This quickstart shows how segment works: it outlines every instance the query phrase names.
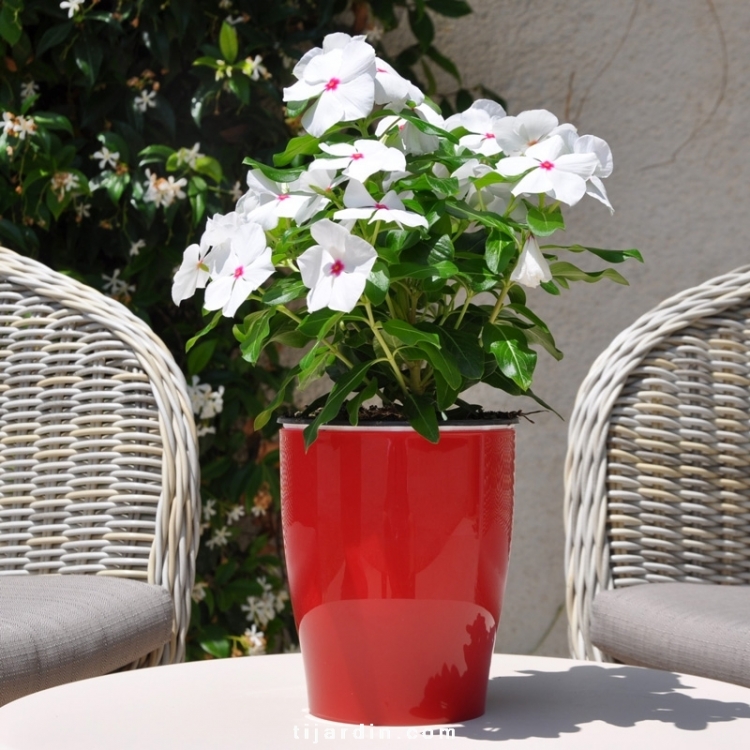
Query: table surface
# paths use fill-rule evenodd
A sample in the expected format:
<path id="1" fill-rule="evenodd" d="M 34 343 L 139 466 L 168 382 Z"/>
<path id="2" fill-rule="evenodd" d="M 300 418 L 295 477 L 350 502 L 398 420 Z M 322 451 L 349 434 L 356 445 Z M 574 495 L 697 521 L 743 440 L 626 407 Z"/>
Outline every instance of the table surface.
<path id="1" fill-rule="evenodd" d="M 197 662 L 125 672 L 64 685 L 27 696 L 0 708 L 0 750 L 117 750 L 247 748 L 254 750 L 312 747 L 351 748 L 371 747 L 396 748 L 421 746 L 425 740 L 448 748 L 476 747 L 476 741 L 503 741 L 503 748 L 604 748 L 608 750 L 718 748 L 725 750 L 750 747 L 750 689 L 706 679 L 635 667 L 529 656 L 494 655 L 485 716 L 450 728 L 360 727 L 317 719 L 308 714 L 301 656 L 294 654 Z"/>

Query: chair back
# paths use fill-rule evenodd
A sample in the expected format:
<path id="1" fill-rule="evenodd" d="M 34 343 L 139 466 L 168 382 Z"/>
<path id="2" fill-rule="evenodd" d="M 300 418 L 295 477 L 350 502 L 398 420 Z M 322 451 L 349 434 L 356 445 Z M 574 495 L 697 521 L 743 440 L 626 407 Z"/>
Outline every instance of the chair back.
<path id="1" fill-rule="evenodd" d="M 570 648 L 573 657 L 602 660 L 606 657 L 588 641 L 591 602 L 599 590 L 652 582 L 683 581 L 722 584 L 750 584 L 750 269 L 749 265 L 670 298 L 622 332 L 596 360 L 579 391 L 570 424 L 565 476 L 566 568 Z"/>
<path id="2" fill-rule="evenodd" d="M 150 661 L 175 661 L 183 658 L 199 531 L 200 510 L 197 444 L 192 412 L 183 377 L 169 352 L 147 325 L 119 303 L 37 262 L 0 247 L 0 575 L 57 574 L 93 574 L 138 579 L 166 587 L 175 601 L 175 627 L 171 643 Z"/>

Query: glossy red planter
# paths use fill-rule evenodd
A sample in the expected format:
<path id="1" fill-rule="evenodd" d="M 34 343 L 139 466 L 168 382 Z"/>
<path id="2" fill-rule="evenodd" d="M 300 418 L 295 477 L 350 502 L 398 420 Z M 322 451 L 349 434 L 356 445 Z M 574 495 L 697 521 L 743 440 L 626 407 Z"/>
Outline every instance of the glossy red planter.
<path id="1" fill-rule="evenodd" d="M 282 519 L 293 609 L 299 633 L 307 681 L 310 713 L 318 717 L 351 723 L 403 725 L 458 722 L 479 716 L 484 712 L 490 661 L 500 614 L 511 538 L 514 467 L 514 431 L 511 425 L 442 428 L 439 444 L 431 444 L 407 427 L 325 427 L 307 453 L 304 449 L 302 425 L 285 424 L 281 432 Z"/>

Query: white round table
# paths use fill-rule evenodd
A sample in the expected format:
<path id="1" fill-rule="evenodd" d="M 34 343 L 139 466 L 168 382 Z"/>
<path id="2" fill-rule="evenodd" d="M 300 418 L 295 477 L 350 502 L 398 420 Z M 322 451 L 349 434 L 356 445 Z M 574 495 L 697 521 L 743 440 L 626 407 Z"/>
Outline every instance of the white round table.
<path id="1" fill-rule="evenodd" d="M 302 662 L 300 655 L 278 655 L 198 662 L 120 673 L 73 683 L 29 695 L 0 708 L 0 750 L 203 750 L 315 748 L 418 747 L 425 742 L 452 748 L 476 747 L 476 741 L 503 742 L 502 748 L 604 748 L 612 750 L 691 748 L 732 750 L 750 747 L 750 689 L 706 679 L 634 667 L 538 657 L 494 655 L 485 716 L 462 724 L 433 728 L 353 726 L 318 719 L 308 714 Z"/>

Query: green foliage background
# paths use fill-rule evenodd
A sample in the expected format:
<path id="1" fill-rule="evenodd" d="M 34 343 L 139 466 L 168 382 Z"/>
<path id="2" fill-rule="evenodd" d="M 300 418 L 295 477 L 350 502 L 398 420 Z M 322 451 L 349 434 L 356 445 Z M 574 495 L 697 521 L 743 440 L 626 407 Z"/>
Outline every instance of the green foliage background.
<path id="1" fill-rule="evenodd" d="M 366 34 L 374 44 L 405 15 L 416 41 L 390 63 L 434 97 L 436 67 L 457 79 L 456 105 L 469 106 L 473 94 L 461 88 L 459 71 L 434 46 L 433 14 L 456 17 L 472 12 L 464 0 L 373 0 L 369 3 L 343 0 L 119 0 L 4 0 L 0 13 L 0 100 L 5 125 L 0 140 L 0 242 L 117 297 L 152 326 L 167 344 L 191 381 L 195 377 L 223 399 L 223 411 L 202 421 L 201 451 L 204 522 L 188 658 L 247 654 L 251 644 L 243 634 L 252 621 L 241 606 L 270 596 L 278 605 L 270 622 L 261 624 L 269 653 L 294 646 L 296 639 L 290 608 L 283 595 L 285 584 L 279 510 L 278 452 L 272 424 L 257 432 L 252 424 L 285 375 L 276 350 L 254 367 L 240 356 L 227 319 L 185 354 L 187 340 L 203 325 L 197 301 L 175 307 L 170 299 L 171 278 L 186 246 L 200 238 L 206 216 L 231 210 L 244 182 L 243 156 L 268 162 L 296 132 L 296 121 L 286 121 L 280 90 L 293 81 L 290 68 L 303 52 L 334 30 Z M 158 203 L 149 195 L 148 184 L 164 187 Z"/>

